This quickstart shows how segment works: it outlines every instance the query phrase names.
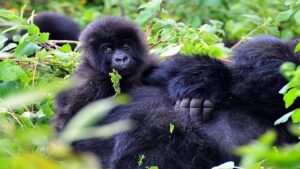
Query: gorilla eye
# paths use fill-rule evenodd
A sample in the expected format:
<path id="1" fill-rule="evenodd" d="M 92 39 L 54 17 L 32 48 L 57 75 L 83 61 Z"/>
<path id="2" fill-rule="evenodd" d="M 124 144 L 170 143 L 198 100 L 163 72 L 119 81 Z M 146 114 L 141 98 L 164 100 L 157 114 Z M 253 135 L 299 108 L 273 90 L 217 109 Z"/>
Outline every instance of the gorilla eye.
<path id="1" fill-rule="evenodd" d="M 130 47 L 130 45 L 128 43 L 124 43 L 123 46 L 124 49 L 129 49 Z"/>
<path id="2" fill-rule="evenodd" d="M 106 51 L 104 52 L 109 54 L 112 53 L 113 49 L 110 47 L 106 47 L 104 51 Z"/>

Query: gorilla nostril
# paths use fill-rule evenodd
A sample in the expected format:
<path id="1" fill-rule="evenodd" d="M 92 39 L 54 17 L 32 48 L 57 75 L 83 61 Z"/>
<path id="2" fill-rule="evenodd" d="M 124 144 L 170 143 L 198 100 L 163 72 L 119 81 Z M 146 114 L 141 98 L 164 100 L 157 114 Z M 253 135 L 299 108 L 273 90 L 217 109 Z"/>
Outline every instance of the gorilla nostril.
<path id="1" fill-rule="evenodd" d="M 129 57 L 125 55 L 126 56 L 118 56 L 114 58 L 114 63 L 117 65 L 127 65 L 130 61 L 130 57 Z"/>
<path id="2" fill-rule="evenodd" d="M 129 57 L 125 56 L 122 61 L 124 62 L 122 63 L 127 63 L 129 61 Z"/>

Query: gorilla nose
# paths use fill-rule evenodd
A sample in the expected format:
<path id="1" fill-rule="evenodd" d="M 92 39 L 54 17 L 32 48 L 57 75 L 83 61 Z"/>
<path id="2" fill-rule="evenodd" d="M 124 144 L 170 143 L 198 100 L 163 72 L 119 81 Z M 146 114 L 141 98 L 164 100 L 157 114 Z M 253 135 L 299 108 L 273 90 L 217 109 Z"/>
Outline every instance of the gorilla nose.
<path id="1" fill-rule="evenodd" d="M 118 65 L 124 65 L 128 64 L 130 60 L 128 56 L 124 55 L 120 56 L 115 57 L 114 62 Z"/>

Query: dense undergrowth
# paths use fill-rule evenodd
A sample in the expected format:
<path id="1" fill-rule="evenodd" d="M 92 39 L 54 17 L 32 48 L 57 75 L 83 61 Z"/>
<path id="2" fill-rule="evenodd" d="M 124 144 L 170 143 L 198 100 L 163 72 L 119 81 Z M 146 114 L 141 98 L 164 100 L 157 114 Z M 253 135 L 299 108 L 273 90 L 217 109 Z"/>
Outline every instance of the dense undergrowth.
<path id="1" fill-rule="evenodd" d="M 24 1 L 18 0 L 0 2 L 0 63 L 0 168 L 35 169 L 43 168 L 47 169 L 66 168 L 95 168 L 98 164 L 90 154 L 75 156 L 69 151 L 69 144 L 72 140 L 89 136 L 86 131 L 80 131 L 80 126 L 85 125 L 90 117 L 85 121 L 76 120 L 73 124 L 79 131 L 67 131 L 57 138 L 49 125 L 53 112 L 53 99 L 56 92 L 70 86 L 68 80 L 78 64 L 78 58 L 80 54 L 80 47 L 73 51 L 70 44 L 77 44 L 78 42 L 68 42 L 59 47 L 59 41 L 48 40 L 50 34 L 40 32 L 39 28 L 31 23 L 34 14 L 43 11 L 53 11 L 65 13 L 72 17 L 83 28 L 95 18 L 106 15 L 121 15 L 137 22 L 146 33 L 151 51 L 159 55 L 163 59 L 179 52 L 189 54 L 198 53 L 220 58 L 230 56 L 230 49 L 223 45 L 238 44 L 258 34 L 272 34 L 286 40 L 299 37 L 300 31 L 300 0 L 204 0 L 194 1 L 174 0 L 170 1 L 154 0 L 149 1 L 113 0 L 63 0 L 27 0 L 24 7 Z M 243 158 L 240 164 L 225 163 L 221 167 L 230 169 L 239 166 L 246 168 L 300 168 L 300 149 L 299 144 L 277 147 L 272 146 L 277 136 L 271 131 L 251 144 L 238 149 L 235 152 Z M 300 69 L 291 63 L 282 64 L 282 74 L 291 80 L 281 91 L 287 107 L 291 106 L 296 98 L 300 95 Z M 296 109 L 275 122 L 274 126 L 292 119 L 291 131 L 299 136 L 300 109 Z M 127 122 L 122 122 L 113 126 L 106 126 L 91 129 L 99 131 L 99 137 L 106 137 L 127 127 Z M 102 113 L 106 112 L 115 104 L 108 99 L 86 108 L 90 111 L 100 104 L 103 108 Z M 13 35 L 14 42 L 4 46 L 8 32 Z M 29 32 L 22 36 L 15 34 L 19 29 L 24 29 Z M 297 46 L 295 52 L 299 52 L 300 46 Z M 148 166 L 153 169 L 158 167 Z"/>

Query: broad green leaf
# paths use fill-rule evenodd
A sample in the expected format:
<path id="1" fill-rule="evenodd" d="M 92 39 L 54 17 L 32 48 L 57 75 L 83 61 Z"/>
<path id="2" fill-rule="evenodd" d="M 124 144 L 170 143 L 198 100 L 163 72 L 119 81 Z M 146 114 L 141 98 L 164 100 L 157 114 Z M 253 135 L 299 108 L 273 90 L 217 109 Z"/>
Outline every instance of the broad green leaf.
<path id="1" fill-rule="evenodd" d="M 287 108 L 291 106 L 294 102 L 295 100 L 298 96 L 298 92 L 297 88 L 293 88 L 291 89 L 284 95 L 285 107 Z"/>
<path id="2" fill-rule="evenodd" d="M 54 113 L 49 104 L 50 104 L 49 101 L 43 104 L 42 105 L 42 109 L 44 114 L 48 116 L 52 116 Z"/>
<path id="3" fill-rule="evenodd" d="M 38 27 L 35 25 L 30 25 L 30 27 L 29 25 L 27 30 L 29 34 L 30 35 L 36 35 L 40 33 L 40 31 L 39 27 Z"/>
<path id="4" fill-rule="evenodd" d="M 20 66 L 12 64 L 13 63 L 5 62 L 0 62 L 0 80 L 9 81 L 20 80 L 25 83 L 29 81 L 30 79 L 25 72 Z"/>
<path id="5" fill-rule="evenodd" d="M 300 108 L 296 109 L 293 111 L 292 118 L 293 123 L 299 123 L 300 121 Z"/>
<path id="6" fill-rule="evenodd" d="M 299 27 L 300 23 L 300 10 L 299 10 L 294 14 L 294 18 L 296 22 L 298 25 Z"/>
<path id="7" fill-rule="evenodd" d="M 288 20 L 291 16 L 292 12 L 291 10 L 287 10 L 289 11 L 281 12 L 280 11 L 279 15 L 277 15 L 276 20 L 280 22 Z"/>
<path id="8" fill-rule="evenodd" d="M 18 42 L 21 38 L 21 35 L 17 34 L 13 36 L 13 40 L 14 42 Z"/>
<path id="9" fill-rule="evenodd" d="M 170 133 L 173 134 L 175 128 L 174 124 L 170 123 L 169 128 Z"/>
<path id="10" fill-rule="evenodd" d="M 19 45 L 17 47 L 15 51 L 15 55 L 17 58 L 29 56 L 28 55 L 34 54 L 38 49 L 39 51 L 40 47 L 34 43 L 26 41 L 23 42 Z"/>
<path id="11" fill-rule="evenodd" d="M 47 33 L 41 33 L 39 37 L 39 42 L 44 43 L 49 40 L 49 35 L 51 34 Z"/>
<path id="12" fill-rule="evenodd" d="M 71 46 L 69 45 L 71 44 L 65 44 L 61 47 L 61 51 L 67 53 L 67 52 L 71 52 L 72 50 Z"/>
<path id="13" fill-rule="evenodd" d="M 272 35 L 279 36 L 280 36 L 280 32 L 277 26 L 268 26 L 268 29 Z"/>
<path id="14" fill-rule="evenodd" d="M 285 78 L 290 79 L 293 75 L 295 71 L 296 67 L 296 65 L 294 63 L 290 62 L 285 62 L 287 63 L 283 63 L 280 67 L 280 71 L 283 75 Z"/>
<path id="15" fill-rule="evenodd" d="M 19 17 L 12 12 L 13 11 L 5 10 L 0 10 L 0 16 L 5 18 L 15 20 L 13 19 L 19 20 Z"/>
<path id="16" fill-rule="evenodd" d="M 159 169 L 158 166 L 150 166 L 149 169 Z"/>
<path id="17" fill-rule="evenodd" d="M 300 51 L 300 43 L 298 43 L 295 48 L 294 51 L 296 53 Z"/>
<path id="18" fill-rule="evenodd" d="M 143 24 L 151 18 L 153 14 L 153 11 L 151 10 L 144 10 L 146 11 L 142 11 L 139 15 L 138 20 L 137 18 L 138 23 Z"/>
<path id="19" fill-rule="evenodd" d="M 3 97 L 16 92 L 20 90 L 22 86 L 20 83 L 21 82 L 13 81 L 2 81 L 4 82 L 0 82 L 0 97 L 3 98 Z"/>

